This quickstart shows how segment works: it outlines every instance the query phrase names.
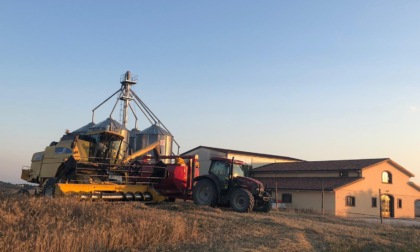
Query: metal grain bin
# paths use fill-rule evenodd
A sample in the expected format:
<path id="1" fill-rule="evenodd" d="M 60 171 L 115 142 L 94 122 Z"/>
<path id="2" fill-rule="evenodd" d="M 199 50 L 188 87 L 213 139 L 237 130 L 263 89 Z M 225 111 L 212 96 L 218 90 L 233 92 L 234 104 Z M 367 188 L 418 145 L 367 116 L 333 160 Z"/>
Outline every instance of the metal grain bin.
<path id="1" fill-rule="evenodd" d="M 160 149 L 161 155 L 172 155 L 172 146 L 173 136 L 168 132 L 156 124 L 155 124 L 145 129 L 138 134 L 137 133 L 136 144 L 137 149 L 145 148 L 145 147 L 158 141 L 160 142 Z M 150 154 L 153 155 L 152 151 Z"/>
<path id="2" fill-rule="evenodd" d="M 129 145 L 129 149 L 131 153 L 133 153 L 138 150 L 140 149 L 138 148 L 136 142 L 137 144 L 136 138 L 137 140 L 137 135 L 140 134 L 141 131 L 135 128 L 133 128 L 130 132 Z"/>
<path id="3" fill-rule="evenodd" d="M 92 130 L 92 126 L 93 127 L 96 125 L 92 122 L 89 123 L 82 127 L 72 132 L 72 133 L 81 134 L 86 134 L 87 132 Z"/>

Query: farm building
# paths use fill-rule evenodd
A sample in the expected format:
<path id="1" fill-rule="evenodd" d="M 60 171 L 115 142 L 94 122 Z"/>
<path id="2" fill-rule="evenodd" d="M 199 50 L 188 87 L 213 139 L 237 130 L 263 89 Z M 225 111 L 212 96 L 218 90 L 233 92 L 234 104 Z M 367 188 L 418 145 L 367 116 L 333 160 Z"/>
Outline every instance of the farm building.
<path id="1" fill-rule="evenodd" d="M 265 154 L 250 152 L 218 148 L 202 146 L 199 146 L 184 153 L 181 155 L 199 155 L 200 169 L 200 174 L 207 174 L 210 164 L 210 158 L 215 157 L 232 159 L 234 157 L 235 159 L 243 161 L 255 168 L 259 167 L 263 165 L 274 163 L 293 162 L 303 161 L 302 160 L 283 156 Z"/>
<path id="2" fill-rule="evenodd" d="M 253 170 L 254 177 L 261 181 L 274 196 L 277 187 L 277 198 L 288 207 L 321 211 L 341 216 L 380 216 L 381 210 L 384 217 L 413 218 L 417 215 L 415 206 L 420 204 L 420 187 L 409 180 L 413 174 L 389 158 L 379 159 L 342 160 L 330 161 L 310 161 L 268 164 Z"/>

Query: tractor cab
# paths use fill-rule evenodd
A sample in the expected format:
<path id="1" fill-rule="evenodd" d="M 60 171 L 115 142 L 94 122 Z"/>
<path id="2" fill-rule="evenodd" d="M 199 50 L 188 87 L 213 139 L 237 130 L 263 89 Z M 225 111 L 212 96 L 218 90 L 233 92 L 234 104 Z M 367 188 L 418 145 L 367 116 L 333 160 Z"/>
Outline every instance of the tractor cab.
<path id="1" fill-rule="evenodd" d="M 211 158 L 211 164 L 209 170 L 209 174 L 215 175 L 220 182 L 222 186 L 221 190 L 225 190 L 229 189 L 229 181 L 237 177 L 246 177 L 247 165 L 243 162 L 238 160 L 234 160 L 223 158 Z"/>

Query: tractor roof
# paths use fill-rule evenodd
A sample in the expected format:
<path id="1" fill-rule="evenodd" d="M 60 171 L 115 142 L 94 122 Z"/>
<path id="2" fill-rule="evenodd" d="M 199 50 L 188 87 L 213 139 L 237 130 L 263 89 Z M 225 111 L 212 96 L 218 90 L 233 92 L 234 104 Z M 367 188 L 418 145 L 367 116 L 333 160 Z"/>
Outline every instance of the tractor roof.
<path id="1" fill-rule="evenodd" d="M 219 161 L 223 161 L 228 163 L 232 163 L 232 159 L 223 158 L 219 157 L 212 157 L 211 160 Z M 244 162 L 239 160 L 233 159 L 234 160 L 234 164 L 243 165 L 247 163 Z"/>

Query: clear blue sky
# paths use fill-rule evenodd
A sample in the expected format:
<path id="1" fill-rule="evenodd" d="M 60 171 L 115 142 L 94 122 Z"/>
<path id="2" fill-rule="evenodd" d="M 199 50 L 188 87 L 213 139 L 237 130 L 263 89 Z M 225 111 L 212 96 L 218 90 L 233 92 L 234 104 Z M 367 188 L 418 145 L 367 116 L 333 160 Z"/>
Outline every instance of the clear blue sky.
<path id="1" fill-rule="evenodd" d="M 43 150 L 51 141 L 59 139 L 66 129 L 74 130 L 90 122 L 92 109 L 119 88 L 119 77 L 128 69 L 139 76 L 139 83 L 133 88 L 173 133 L 183 152 L 201 145 L 288 156 L 308 160 L 352 159 L 390 157 L 420 178 L 420 15 L 420 1 L 2 1 L 0 12 L 0 140 L 0 180 L 19 183 L 21 165 L 29 165 L 32 153 Z M 96 115 L 97 121 L 107 118 L 110 108 L 105 107 Z M 149 127 L 149 123 L 144 118 L 139 128 Z"/>

